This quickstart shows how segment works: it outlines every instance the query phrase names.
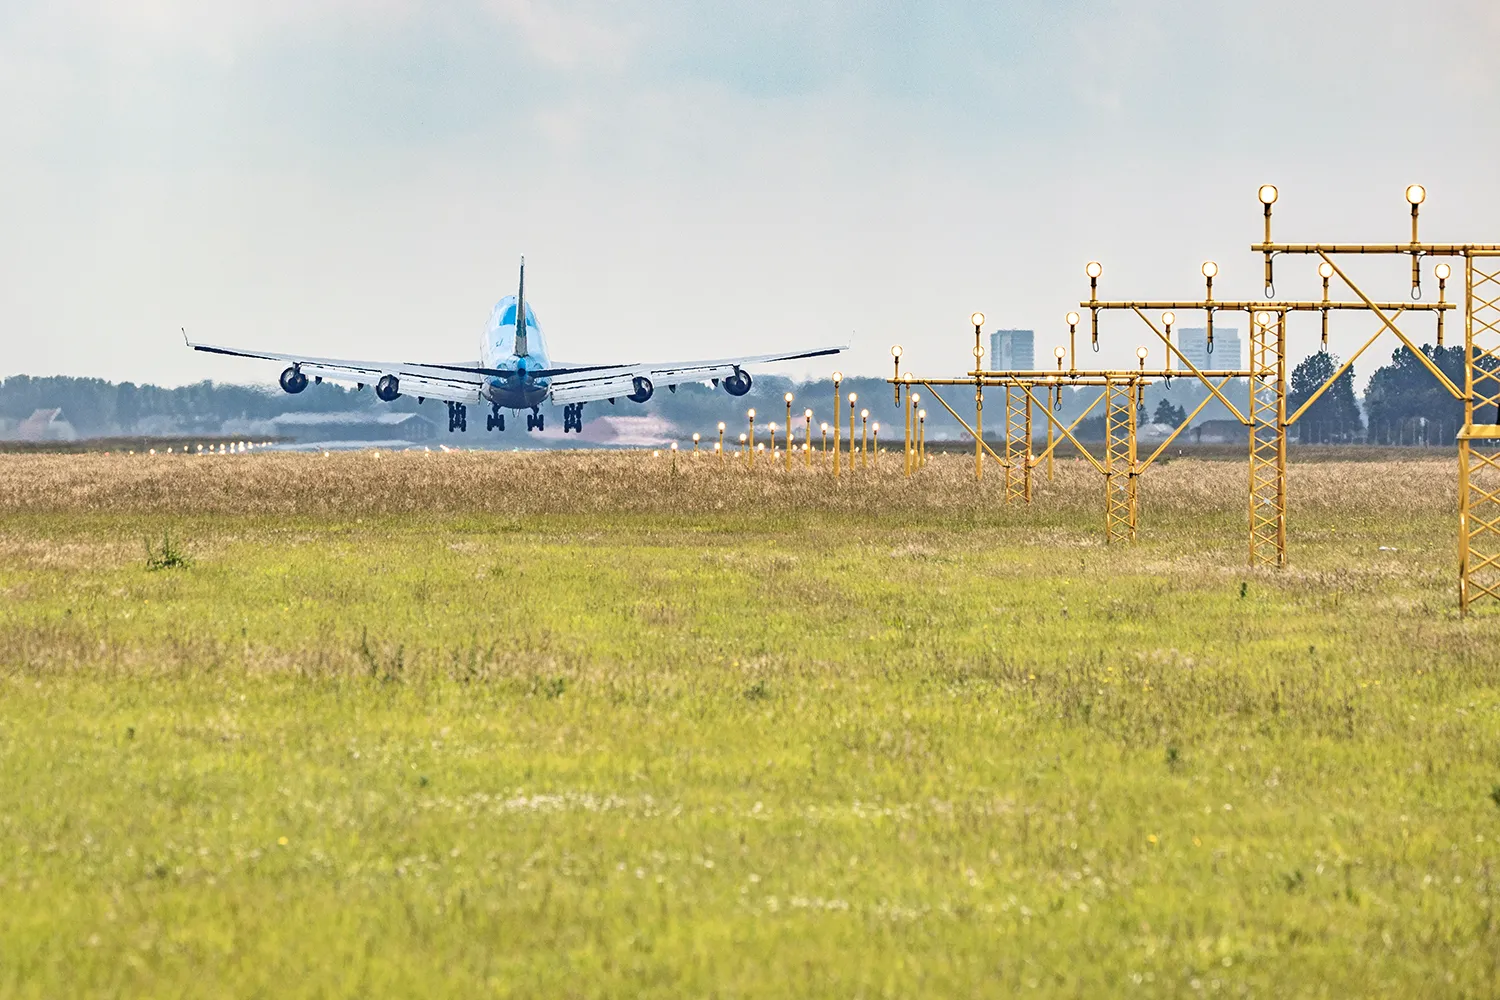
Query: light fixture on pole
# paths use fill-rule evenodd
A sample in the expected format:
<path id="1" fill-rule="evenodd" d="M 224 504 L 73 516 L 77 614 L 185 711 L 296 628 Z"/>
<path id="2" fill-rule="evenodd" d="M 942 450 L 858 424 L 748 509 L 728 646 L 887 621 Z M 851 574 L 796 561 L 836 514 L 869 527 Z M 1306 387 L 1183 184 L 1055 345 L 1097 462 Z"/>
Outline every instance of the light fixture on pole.
<path id="1" fill-rule="evenodd" d="M 1172 367 L 1172 354 L 1171 345 L 1172 328 L 1175 322 L 1175 315 L 1172 311 L 1167 311 L 1162 314 L 1162 320 L 1165 330 L 1164 335 L 1166 339 L 1166 370 L 1170 371 Z"/>
<path id="2" fill-rule="evenodd" d="M 850 408 L 850 414 L 848 422 L 849 444 L 848 450 L 850 471 L 852 472 L 854 467 L 855 443 L 855 422 L 858 394 L 851 391 L 847 396 Z"/>
<path id="3" fill-rule="evenodd" d="M 1264 244 L 1269 246 L 1271 242 L 1272 207 L 1279 195 L 1276 185 L 1264 184 L 1259 188 L 1258 197 L 1264 208 Z M 1267 298 L 1274 296 L 1273 263 L 1273 254 L 1268 249 L 1264 253 L 1264 291 Z"/>
<path id="4" fill-rule="evenodd" d="M 1138 357 L 1140 370 L 1143 372 L 1145 367 L 1146 360 L 1149 354 L 1149 350 L 1144 346 L 1140 346 L 1136 352 Z"/>
<path id="5" fill-rule="evenodd" d="M 1213 279 L 1218 273 L 1218 265 L 1213 261 L 1205 261 L 1201 267 L 1201 272 L 1205 278 L 1206 284 L 1205 302 L 1206 320 L 1206 327 L 1205 336 L 1207 353 L 1213 353 L 1213 320 L 1214 316 L 1213 295 Z"/>
<path id="6" fill-rule="evenodd" d="M 1330 303 L 1330 280 L 1334 273 L 1334 267 L 1329 261 L 1323 261 L 1318 268 L 1318 273 L 1322 280 L 1323 290 L 1323 303 Z M 1329 308 L 1320 309 L 1322 330 L 1321 335 L 1321 350 L 1326 353 L 1328 344 L 1329 320 Z M 1439 313 L 1439 325 L 1442 320 L 1441 313 Z"/>
<path id="7" fill-rule="evenodd" d="M 755 438 L 755 421 L 756 411 L 753 407 L 747 410 L 748 426 L 749 464 L 752 468 L 754 464 Z"/>
<path id="8" fill-rule="evenodd" d="M 867 467 L 868 426 L 869 410 L 863 407 L 860 412 L 861 420 L 861 433 L 860 456 L 862 469 Z"/>
<path id="9" fill-rule="evenodd" d="M 1412 280 L 1411 297 L 1415 300 L 1421 298 L 1420 279 L 1420 261 L 1421 253 L 1416 247 L 1419 241 L 1418 232 L 1419 212 L 1420 206 L 1425 200 L 1426 192 L 1424 187 L 1418 183 L 1407 186 L 1405 193 L 1406 199 L 1411 206 Z"/>
<path id="10" fill-rule="evenodd" d="M 1076 328 L 1080 320 L 1079 314 L 1075 311 L 1070 311 L 1065 318 L 1068 325 L 1070 338 L 1069 345 L 1070 368 L 1076 369 Z"/>
<path id="11" fill-rule="evenodd" d="M 785 467 L 788 472 L 791 468 L 793 431 L 791 407 L 794 397 L 791 392 L 787 392 L 783 395 L 786 406 L 786 422 L 785 426 L 786 438 L 786 446 Z"/>
<path id="12" fill-rule="evenodd" d="M 840 440 L 839 425 L 841 405 L 840 387 L 843 376 L 842 371 L 834 371 L 832 377 L 835 396 L 834 419 L 834 433 L 833 470 L 836 479 L 840 474 Z M 825 425 L 825 452 L 826 450 L 826 423 Z"/>
<path id="13" fill-rule="evenodd" d="M 1434 271 L 1439 283 L 1439 305 L 1444 304 L 1446 300 L 1446 281 L 1451 275 L 1451 267 L 1446 263 L 1439 263 Z M 1444 318 L 1446 310 L 1440 308 L 1437 312 L 1437 326 L 1436 341 L 1439 348 L 1444 347 Z"/>
<path id="14" fill-rule="evenodd" d="M 1086 266 L 1085 271 L 1090 280 L 1091 326 L 1091 344 L 1093 351 L 1098 352 L 1099 310 L 1097 306 L 1093 304 L 1097 302 L 1097 290 L 1098 280 L 1102 273 L 1102 265 L 1097 261 L 1090 261 Z M 1076 368 L 1076 353 L 1073 360 Z"/>
<path id="15" fill-rule="evenodd" d="M 1057 362 L 1058 371 L 1062 373 L 1064 359 L 1067 353 L 1067 349 L 1060 345 L 1053 351 Z"/>
<path id="16" fill-rule="evenodd" d="M 890 352 L 893 359 L 894 369 L 894 401 L 899 407 L 900 399 L 901 385 L 899 381 L 901 377 L 900 370 L 900 360 L 903 353 L 903 349 L 900 344 L 891 346 Z"/>

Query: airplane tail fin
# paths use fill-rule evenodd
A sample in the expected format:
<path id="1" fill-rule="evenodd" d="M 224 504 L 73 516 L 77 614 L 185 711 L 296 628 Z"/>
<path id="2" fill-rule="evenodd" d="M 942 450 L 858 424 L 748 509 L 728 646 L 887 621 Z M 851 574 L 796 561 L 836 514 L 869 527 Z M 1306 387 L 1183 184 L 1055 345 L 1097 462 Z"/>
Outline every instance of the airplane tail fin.
<path id="1" fill-rule="evenodd" d="M 526 308 L 524 298 L 524 255 L 520 263 L 520 274 L 517 299 L 516 324 L 514 342 L 514 352 L 519 357 L 525 357 L 528 353 L 526 315 Z"/>

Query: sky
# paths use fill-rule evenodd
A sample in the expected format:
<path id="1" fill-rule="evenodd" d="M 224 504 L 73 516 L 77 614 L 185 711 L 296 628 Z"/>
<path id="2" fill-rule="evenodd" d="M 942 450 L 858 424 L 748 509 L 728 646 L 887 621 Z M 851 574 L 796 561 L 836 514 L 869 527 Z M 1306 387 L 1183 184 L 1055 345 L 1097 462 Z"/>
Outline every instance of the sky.
<path id="1" fill-rule="evenodd" d="M 272 383 L 280 366 L 187 352 L 179 328 L 201 341 L 351 359 L 473 360 L 491 304 L 514 289 L 518 257 L 557 362 L 684 360 L 849 342 L 844 371 L 883 375 L 899 342 L 906 366 L 933 376 L 967 370 L 975 309 L 994 327 L 1036 328 L 1039 359 L 1067 337 L 1063 317 L 1087 292 L 1084 263 L 1099 259 L 1105 298 L 1197 298 L 1202 260 L 1218 261 L 1220 298 L 1260 294 L 1258 185 L 1277 183 L 1276 238 L 1292 241 L 1402 241 L 1410 232 L 1405 185 L 1424 183 L 1423 235 L 1434 240 L 1500 242 L 1500 5 L 1490 0 L 1265 0 L 1251 5 L 1162 0 L 712 2 L 320 0 L 0 0 L 0 374 L 81 375 L 172 385 L 201 380 Z M 1107 318 L 1096 363 L 1128 364 L 1147 334 L 1134 316 Z M 1409 263 L 1357 259 L 1350 272 L 1377 299 L 1403 298 Z M 1318 295 L 1313 261 L 1279 261 L 1278 294 Z M 1344 352 L 1377 328 L 1370 316 L 1341 319 L 1332 346 Z M 1316 348 L 1319 322 L 1311 315 L 1291 328 L 1293 354 Z M 822 360 L 780 370 L 802 378 L 827 375 Z"/>

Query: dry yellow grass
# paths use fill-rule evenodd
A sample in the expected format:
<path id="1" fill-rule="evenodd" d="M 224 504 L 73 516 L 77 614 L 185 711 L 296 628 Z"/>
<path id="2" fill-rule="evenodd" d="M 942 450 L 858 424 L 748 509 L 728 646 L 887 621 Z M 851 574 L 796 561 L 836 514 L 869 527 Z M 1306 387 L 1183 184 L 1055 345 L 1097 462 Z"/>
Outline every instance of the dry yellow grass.
<path id="1" fill-rule="evenodd" d="M 362 452 L 330 455 L 270 454 L 196 456 L 0 455 L 0 512 L 278 515 L 295 516 L 426 513 L 571 514 L 602 513 L 671 514 L 840 512 L 914 516 L 964 512 L 1001 512 L 1001 467 L 989 461 L 982 485 L 974 482 L 972 457 L 937 455 L 910 481 L 902 475 L 900 452 L 881 455 L 879 470 L 856 470 L 835 481 L 826 469 L 794 467 L 790 473 L 761 459 L 752 472 L 741 463 L 678 455 L 675 470 L 668 454 L 597 452 Z M 1289 510 L 1362 516 L 1456 516 L 1456 468 L 1451 460 L 1421 459 L 1396 462 L 1318 462 L 1290 467 Z M 1148 522 L 1166 522 L 1175 514 L 1231 514 L 1246 509 L 1247 470 L 1242 463 L 1182 459 L 1153 466 L 1141 481 L 1141 505 Z M 1052 483 L 1036 470 L 1033 511 L 1009 508 L 1013 516 L 1048 518 L 1051 511 L 1072 519 L 1101 516 L 1103 489 L 1101 476 L 1082 460 L 1059 461 Z"/>

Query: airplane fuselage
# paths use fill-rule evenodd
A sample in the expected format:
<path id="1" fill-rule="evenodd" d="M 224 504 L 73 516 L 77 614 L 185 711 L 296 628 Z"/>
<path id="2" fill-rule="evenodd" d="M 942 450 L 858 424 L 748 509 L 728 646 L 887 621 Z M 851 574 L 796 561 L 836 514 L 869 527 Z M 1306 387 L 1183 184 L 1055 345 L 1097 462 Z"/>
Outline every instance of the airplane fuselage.
<path id="1" fill-rule="evenodd" d="M 501 299 L 494 308 L 485 329 L 481 349 L 482 367 L 514 371 L 515 375 L 507 377 L 489 376 L 485 382 L 484 395 L 487 401 L 504 408 L 527 409 L 538 406 L 546 401 L 549 389 L 549 378 L 532 376 L 529 372 L 546 370 L 550 365 L 543 333 L 529 302 L 525 304 L 525 337 L 524 352 L 517 352 L 517 296 L 511 295 Z"/>

